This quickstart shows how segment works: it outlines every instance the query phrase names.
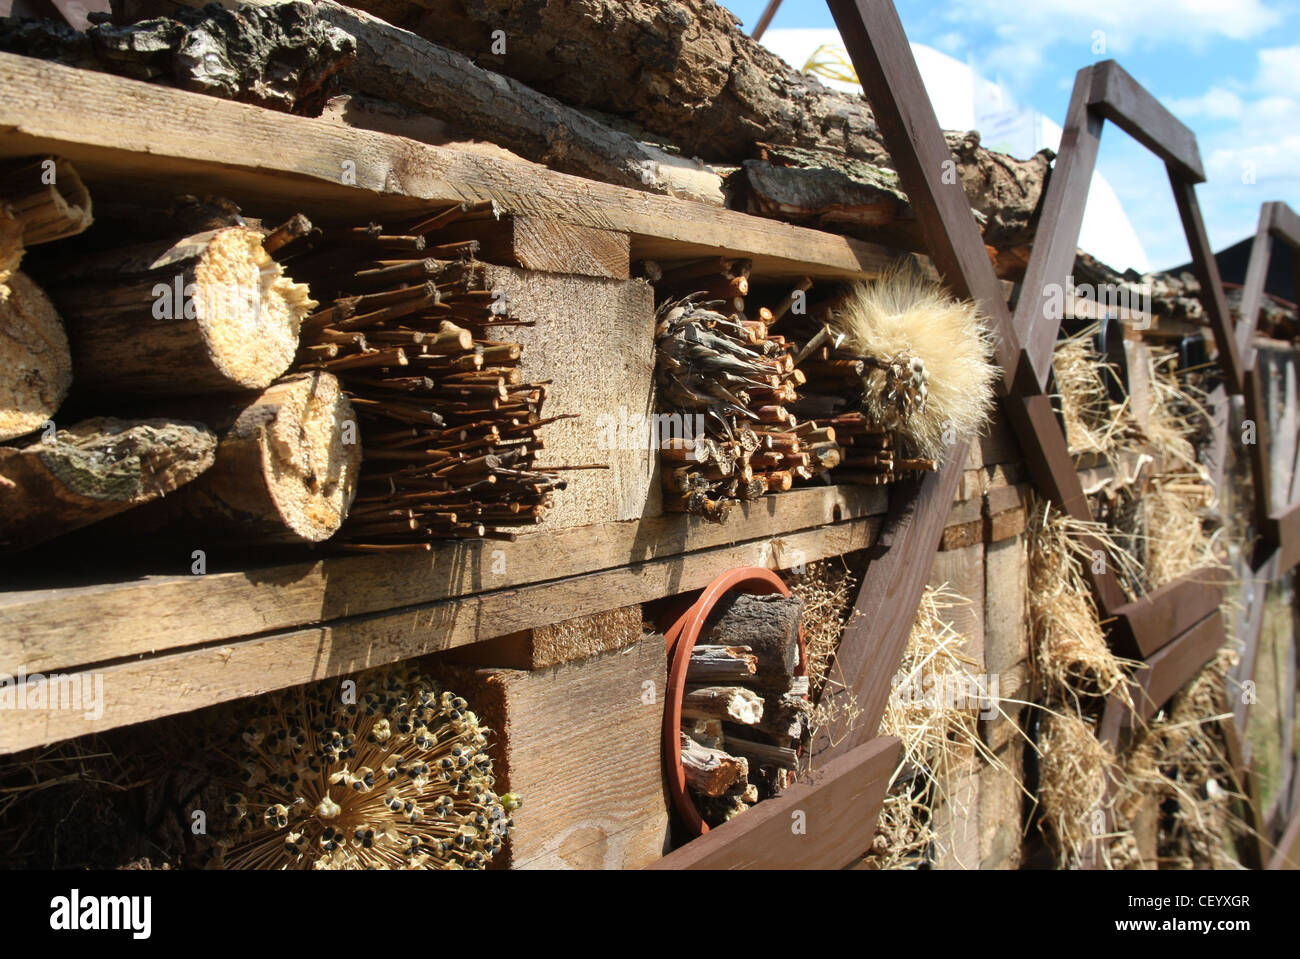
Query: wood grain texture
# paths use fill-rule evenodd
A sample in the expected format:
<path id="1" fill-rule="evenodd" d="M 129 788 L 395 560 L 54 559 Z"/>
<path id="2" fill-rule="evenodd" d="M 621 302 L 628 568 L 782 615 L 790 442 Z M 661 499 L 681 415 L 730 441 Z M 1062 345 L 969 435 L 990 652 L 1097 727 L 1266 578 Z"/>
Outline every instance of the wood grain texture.
<path id="1" fill-rule="evenodd" d="M 524 805 L 514 814 L 515 825 L 504 851 L 504 863 L 513 868 L 621 869 L 645 866 L 663 856 L 668 838 L 668 799 L 661 771 L 660 734 L 664 709 L 662 690 L 667 668 L 664 637 L 651 635 L 628 648 L 538 671 L 457 669 L 448 676 L 494 733 L 491 748 L 498 788 L 521 794 Z"/>
<path id="2" fill-rule="evenodd" d="M 730 568 L 753 565 L 787 569 L 792 562 L 809 562 L 870 547 L 880 525 L 875 517 L 847 521 L 782 536 L 780 548 L 768 538 L 621 566 L 601 572 L 504 589 L 342 620 L 320 627 L 207 645 L 111 665 L 92 671 L 103 677 L 104 705 L 102 716 L 91 720 L 69 709 L 14 710 L 0 726 L 0 754 L 156 718 L 465 645 L 499 635 L 542 626 L 703 587 Z M 16 674 L 24 660 L 0 664 L 0 672 Z M 85 630 L 85 611 L 70 622 Z M 548 571 L 531 567 L 534 576 Z"/>
<path id="3" fill-rule="evenodd" d="M 884 792 L 901 752 L 901 742 L 893 737 L 878 737 L 836 758 L 772 799 L 765 800 L 741 815 L 689 843 L 653 864 L 653 869 L 839 869 L 860 858 L 870 845 Z"/>
<path id="4" fill-rule="evenodd" d="M 480 245 L 478 258 L 484 262 L 518 267 L 532 271 L 626 280 L 630 275 L 630 242 L 627 234 L 528 216 L 509 216 L 496 220 L 486 219 L 454 222 L 439 232 L 439 242 L 477 241 Z"/>
<path id="5" fill-rule="evenodd" d="M 520 317 L 537 321 L 535 326 L 511 328 L 510 339 L 523 347 L 520 367 L 526 382 L 550 381 L 542 415 L 546 417 L 565 415 L 578 417 L 548 424 L 539 434 L 545 444 L 536 461 L 539 470 L 548 465 L 608 464 L 609 470 L 566 471 L 567 489 L 556 494 L 539 531 L 658 516 L 662 511 L 659 457 L 652 451 L 648 430 L 636 431 L 635 420 L 645 421 L 654 411 L 654 289 L 643 280 L 617 280 L 539 273 L 504 267 L 487 267 L 484 286 L 502 295 Z"/>
<path id="6" fill-rule="evenodd" d="M 489 590 L 500 590 L 713 548 L 747 538 L 761 554 L 757 565 L 796 563 L 788 538 L 794 532 L 885 512 L 884 490 L 831 487 L 797 490 L 739 506 L 730 523 L 722 526 L 679 514 L 642 521 L 626 521 L 520 537 L 515 543 L 495 541 L 446 543 L 429 553 L 386 556 L 337 556 L 315 562 L 207 575 L 153 576 L 134 581 L 65 589 L 42 589 L 0 594 L 0 671 L 48 671 L 379 612 L 419 601 L 427 603 Z M 191 559 L 188 550 L 177 557 L 177 567 L 188 571 Z M 86 622 L 98 623 L 96 630 L 85 630 Z"/>
<path id="7" fill-rule="evenodd" d="M 895 258 L 887 248 L 684 200 L 657 196 L 542 169 L 536 165 L 349 128 L 327 120 L 292 116 L 205 96 L 0 53 L 0 85 L 8 94 L 0 104 L 0 127 L 8 131 L 0 147 L 2 157 L 54 151 L 73 161 L 91 190 L 108 184 L 116 196 L 165 192 L 238 196 L 245 206 L 270 220 L 310 209 L 313 222 L 351 224 L 358 202 L 364 202 L 376 218 L 422 215 L 433 205 L 494 199 L 503 214 L 533 215 L 555 221 L 631 234 L 633 258 L 664 259 L 727 254 L 752 258 L 755 272 L 775 276 L 870 277 L 878 274 Z M 239 154 L 231 154 L 231 143 L 244 145 Z"/>
<path id="8" fill-rule="evenodd" d="M 1089 103 L 1104 117 L 1119 126 L 1176 170 L 1182 178 L 1193 184 L 1204 182 L 1205 176 L 1195 135 L 1112 59 L 1095 64 Z"/>

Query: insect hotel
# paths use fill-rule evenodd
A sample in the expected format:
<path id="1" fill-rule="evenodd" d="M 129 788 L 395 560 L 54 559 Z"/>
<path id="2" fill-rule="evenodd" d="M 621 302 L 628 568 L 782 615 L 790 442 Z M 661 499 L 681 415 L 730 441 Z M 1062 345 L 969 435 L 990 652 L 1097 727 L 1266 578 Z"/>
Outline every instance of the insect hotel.
<path id="1" fill-rule="evenodd" d="M 380 0 L 0 2 L 0 560 L 0 866 L 16 869 L 716 869 L 1160 869 L 1300 867 L 1294 568 L 1300 560 L 1296 307 L 1273 291 L 1269 265 L 1296 263 L 1300 220 L 1284 203 L 1265 204 L 1242 284 L 1223 283 L 1195 193 L 1206 174 L 1194 134 L 1110 59 L 1078 71 L 1060 152 L 1018 159 L 984 149 L 976 133 L 941 131 L 891 2 L 828 2 L 866 97 L 837 92 L 780 61 L 713 1 L 592 0 L 587 4 Z M 1103 126 L 1131 135 L 1165 164 L 1194 265 L 1181 274 L 1122 275 L 1077 246 Z"/>

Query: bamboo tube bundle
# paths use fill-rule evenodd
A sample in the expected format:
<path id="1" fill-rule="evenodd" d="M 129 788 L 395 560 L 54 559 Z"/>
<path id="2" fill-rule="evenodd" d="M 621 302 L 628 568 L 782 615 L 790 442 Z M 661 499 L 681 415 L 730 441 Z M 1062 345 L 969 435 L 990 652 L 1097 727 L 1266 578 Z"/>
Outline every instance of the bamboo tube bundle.
<path id="1" fill-rule="evenodd" d="M 779 792 L 791 781 L 799 763 L 798 752 L 809 726 L 808 676 L 798 674 L 798 640 L 803 603 L 797 596 L 736 594 L 723 600 L 712 615 L 699 644 L 692 649 L 682 703 L 681 754 L 686 780 L 703 818 L 713 826 L 730 819 L 754 804 Z"/>
<path id="2" fill-rule="evenodd" d="M 378 224 L 335 230 L 281 228 L 273 234 L 277 257 L 322 296 L 322 307 L 305 320 L 297 359 L 298 369 L 327 371 L 338 377 L 363 424 L 363 460 L 359 494 L 339 538 L 350 548 L 366 550 L 427 549 L 434 538 L 514 538 L 509 528 L 536 525 L 545 517 L 552 493 L 567 486 L 560 474 L 533 465 L 544 444 L 537 431 L 552 420 L 542 417 L 547 384 L 526 382 L 520 367 L 522 346 L 497 337 L 496 328 L 531 323 L 510 314 L 487 284 L 486 268 L 474 259 L 477 242 L 438 243 L 436 231 L 454 221 L 494 215 L 490 205 L 449 207 L 401 230 L 387 231 Z"/>
<path id="3" fill-rule="evenodd" d="M 149 242 L 96 253 L 60 267 L 54 299 L 67 325 L 77 383 L 92 391 L 170 396 L 244 391 L 265 388 L 288 369 L 296 354 L 301 320 L 316 307 L 305 286 L 289 279 L 263 246 L 262 232 L 249 226 L 231 226 L 158 242 Z"/>

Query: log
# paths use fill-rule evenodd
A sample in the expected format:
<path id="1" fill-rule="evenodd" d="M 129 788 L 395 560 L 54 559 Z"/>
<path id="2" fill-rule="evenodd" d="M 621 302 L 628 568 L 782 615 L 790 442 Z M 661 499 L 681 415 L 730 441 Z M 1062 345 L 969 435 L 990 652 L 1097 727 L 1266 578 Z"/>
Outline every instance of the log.
<path id="1" fill-rule="evenodd" d="M 18 269 L 24 253 L 23 236 L 23 222 L 8 204 L 0 203 L 0 302 L 9 296 L 8 281 L 12 274 Z"/>
<path id="2" fill-rule="evenodd" d="M 691 684 L 703 684 L 752 680 L 756 671 L 757 659 L 747 647 L 714 645 L 697 645 L 692 650 L 687 673 L 687 682 Z"/>
<path id="3" fill-rule="evenodd" d="M 748 762 L 743 758 L 736 757 L 717 749 L 708 749 L 684 734 L 680 734 L 681 758 L 688 786 L 701 795 L 712 797 L 722 796 L 734 786 L 746 781 L 748 774 Z"/>
<path id="4" fill-rule="evenodd" d="M 529 159 L 561 171 L 637 189 L 666 193 L 654 174 L 662 153 L 646 148 L 635 139 L 517 81 L 482 69 L 460 54 L 437 44 L 446 39 L 441 29 L 427 40 L 359 10 L 322 0 L 315 6 L 321 17 L 357 39 L 359 57 L 344 73 L 348 84 L 362 92 L 395 103 L 412 106 L 481 139 L 487 139 Z"/>
<path id="5" fill-rule="evenodd" d="M 757 659 L 757 678 L 786 688 L 793 677 L 798 661 L 798 634 L 804 604 L 800 598 L 772 595 L 730 594 L 718 604 L 704 633 L 704 640 L 711 645 L 748 647 Z"/>
<path id="6" fill-rule="evenodd" d="M 757 765 L 766 766 L 774 766 L 780 769 L 793 770 L 798 768 L 798 755 L 795 749 L 783 747 L 734 736 L 724 732 L 723 744 L 728 751 Z"/>
<path id="7" fill-rule="evenodd" d="M 755 156 L 758 145 L 805 148 L 867 161 L 883 171 L 893 166 L 872 111 L 862 96 L 831 90 L 812 76 L 802 74 L 740 30 L 735 16 L 711 0 L 682 0 L 669 6 L 654 0 L 588 0 L 581 4 L 524 4 L 511 0 L 355 0 L 351 4 L 474 58 L 479 66 L 504 74 L 572 106 L 621 117 L 704 161 L 732 163 Z M 988 217 L 990 230 L 998 226 L 1004 204 L 1008 223 L 1035 213 L 1048 160 L 1044 153 L 1029 161 L 1016 161 L 977 147 L 955 155 L 972 206 Z M 1009 169 L 1026 170 L 1027 195 L 996 191 L 987 176 L 1005 163 Z M 504 53 L 493 53 L 493 31 L 501 30 L 508 40 Z"/>
<path id="8" fill-rule="evenodd" d="M 764 717 L 764 700 L 751 690 L 741 687 L 707 686 L 687 690 L 683 697 L 681 711 L 684 718 L 708 720 L 727 720 L 745 725 L 754 725 Z"/>
<path id="9" fill-rule="evenodd" d="M 72 164 L 63 158 L 48 156 L 26 158 L 0 164 L 0 207 L 8 205 L 23 225 L 22 244 L 28 247 L 76 235 L 87 229 L 93 223 L 91 198 Z M 0 271 L 4 268 L 3 259 L 0 255 Z"/>
<path id="10" fill-rule="evenodd" d="M 716 749 L 721 747 L 723 732 L 721 720 L 688 719 L 682 722 L 682 732 L 699 744 L 710 749 Z"/>
<path id="11" fill-rule="evenodd" d="M 332 536 L 343 522 L 354 499 L 362 449 L 354 409 L 333 375 L 322 371 L 288 376 L 257 395 L 252 401 L 242 400 L 238 406 L 213 406 L 204 412 L 205 420 L 219 424 L 229 419 L 229 411 L 238 410 L 230 426 L 222 432 L 213 467 L 200 481 L 160 505 L 169 515 L 201 525 L 204 530 L 268 542 L 320 542 Z"/>
<path id="12" fill-rule="evenodd" d="M 266 388 L 289 367 L 296 355 L 301 320 L 316 307 L 305 285 L 293 282 L 263 248 L 261 231 L 246 227 L 230 227 L 187 236 L 175 241 L 142 244 L 91 255 L 56 268 L 59 281 L 54 299 L 67 327 L 78 384 L 94 391 L 173 395 L 242 391 Z"/>
<path id="13" fill-rule="evenodd" d="M 319 116 L 339 71 L 356 56 L 355 44 L 349 36 L 323 22 L 307 3 L 248 4 L 236 10 L 196 3 L 197 10 L 173 3 L 148 4 L 114 4 L 133 8 L 114 23 L 91 24 L 83 35 L 58 23 L 8 22 L 0 26 L 0 49 L 122 75 L 289 112 Z"/>
<path id="14" fill-rule="evenodd" d="M 32 432 L 51 419 L 62 403 L 71 384 L 72 370 L 68 344 L 61 319 L 42 290 L 20 271 L 9 277 L 8 297 L 0 297 L 0 440 L 7 440 Z"/>
<path id="15" fill-rule="evenodd" d="M 213 465 L 217 436 L 203 424 L 160 419 L 130 420 L 95 418 L 56 432 L 52 440 L 39 440 L 22 448 L 0 447 L 0 549 L 22 549 L 88 525 L 164 495 L 190 482 Z"/>

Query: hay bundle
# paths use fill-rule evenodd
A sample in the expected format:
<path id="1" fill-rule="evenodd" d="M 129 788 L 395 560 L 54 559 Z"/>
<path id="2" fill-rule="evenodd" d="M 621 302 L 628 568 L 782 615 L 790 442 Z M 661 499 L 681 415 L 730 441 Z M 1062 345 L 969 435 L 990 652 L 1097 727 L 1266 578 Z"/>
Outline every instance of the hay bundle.
<path id="1" fill-rule="evenodd" d="M 804 605 L 801 623 L 805 641 L 811 697 L 815 700 L 828 681 L 832 662 L 850 615 L 856 595 L 858 578 L 840 557 L 836 561 L 824 560 L 809 564 L 803 574 L 792 578 L 789 583 L 792 593 L 803 600 Z"/>
<path id="2" fill-rule="evenodd" d="M 935 810 L 940 801 L 952 801 L 943 787 L 963 774 L 962 766 L 975 752 L 989 765 L 1014 775 L 984 744 L 978 735 L 977 720 L 985 693 L 976 674 L 980 665 L 960 651 L 969 638 L 952 627 L 948 611 L 970 601 L 946 587 L 926 587 L 881 726 L 881 735 L 897 736 L 904 744 L 901 760 L 891 779 L 866 865 L 880 869 L 916 868 L 927 865 L 940 840 L 935 830 Z"/>
<path id="3" fill-rule="evenodd" d="M 1110 867 L 1106 846 L 1096 841 L 1105 837 L 1107 789 L 1114 758 L 1109 747 L 1098 741 L 1092 724 L 1077 714 L 1049 711 L 1044 717 L 1038 742 L 1040 775 L 1038 796 L 1042 813 L 1041 828 L 1045 831 L 1059 868 L 1077 868 L 1083 864 L 1093 843 L 1100 854 L 1098 865 Z"/>
<path id="4" fill-rule="evenodd" d="M 1114 371 L 1103 356 L 1094 350 L 1091 341 L 1097 331 L 1094 326 L 1058 342 L 1055 348 L 1053 364 L 1058 401 L 1061 410 L 1070 451 L 1075 454 L 1090 453 L 1105 455 L 1116 452 L 1121 443 L 1131 432 L 1129 418 L 1124 415 L 1127 405 L 1117 406 L 1111 402 L 1107 379 L 1115 377 Z"/>
<path id="5" fill-rule="evenodd" d="M 866 363 L 862 383 L 864 411 L 877 427 L 897 432 L 905 454 L 938 460 L 948 444 L 979 435 L 992 409 L 996 367 L 991 363 L 992 341 L 987 325 L 974 303 L 957 300 L 910 266 L 898 265 L 878 281 L 854 285 L 830 316 L 831 329 L 844 337 L 836 356 L 852 355 Z"/>
<path id="6" fill-rule="evenodd" d="M 1136 665 L 1120 659 L 1108 647 L 1093 597 L 1083 574 L 1083 564 L 1098 561 L 1083 537 L 1093 537 L 1104 554 L 1101 561 L 1131 568 L 1135 564 L 1131 556 L 1117 545 L 1103 525 L 1075 520 L 1037 499 L 1031 506 L 1027 535 L 1029 551 L 1029 595 L 1031 638 L 1031 655 L 1035 673 L 1053 700 L 1068 702 L 1076 714 L 1086 711 L 1080 697 L 1094 704 L 1112 693 L 1124 690 L 1125 666 Z"/>

